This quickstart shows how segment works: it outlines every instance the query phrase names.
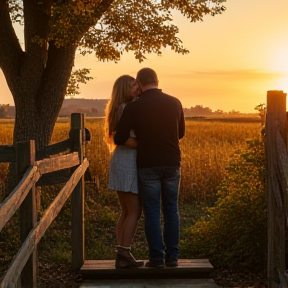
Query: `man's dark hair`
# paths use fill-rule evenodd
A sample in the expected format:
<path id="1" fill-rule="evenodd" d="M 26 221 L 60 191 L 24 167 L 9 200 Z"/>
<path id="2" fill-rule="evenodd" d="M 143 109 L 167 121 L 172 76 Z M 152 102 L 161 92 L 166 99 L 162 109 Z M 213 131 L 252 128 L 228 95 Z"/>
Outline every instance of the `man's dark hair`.
<path id="1" fill-rule="evenodd" d="M 143 85 L 148 85 L 146 84 L 154 83 L 158 84 L 158 78 L 156 73 L 153 69 L 149 68 L 142 68 L 142 69 L 138 71 L 136 79 Z"/>

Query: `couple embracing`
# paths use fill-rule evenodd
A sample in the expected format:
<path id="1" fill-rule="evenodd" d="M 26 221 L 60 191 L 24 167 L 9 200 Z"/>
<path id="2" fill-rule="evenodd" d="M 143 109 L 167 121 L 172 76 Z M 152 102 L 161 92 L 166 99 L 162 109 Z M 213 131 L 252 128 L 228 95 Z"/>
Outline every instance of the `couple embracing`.
<path id="1" fill-rule="evenodd" d="M 143 208 L 146 238 L 149 250 L 149 260 L 144 266 L 159 268 L 166 266 L 173 267 L 178 266 L 179 242 L 179 220 L 178 203 L 181 163 L 181 156 L 179 144 L 179 139 L 183 138 L 185 133 L 185 124 L 182 106 L 178 99 L 164 93 L 158 87 L 158 78 L 156 72 L 149 68 L 143 68 L 137 74 L 136 79 L 128 75 L 123 75 L 115 81 L 109 103 L 107 104 L 105 126 L 107 143 L 114 147 L 109 167 L 109 180 L 108 189 L 117 191 L 117 193 L 121 207 L 121 213 L 116 226 L 116 255 L 115 268 L 124 268 L 139 267 L 144 265 L 143 261 L 135 259 L 131 252 L 131 243 Z M 160 217 L 161 211 L 163 215 L 163 235 L 162 233 Z"/>

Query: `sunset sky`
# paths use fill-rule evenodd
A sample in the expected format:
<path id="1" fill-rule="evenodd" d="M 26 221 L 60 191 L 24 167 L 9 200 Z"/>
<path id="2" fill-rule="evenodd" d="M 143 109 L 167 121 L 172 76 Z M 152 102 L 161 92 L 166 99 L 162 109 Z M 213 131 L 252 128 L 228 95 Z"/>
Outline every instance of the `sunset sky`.
<path id="1" fill-rule="evenodd" d="M 157 72 L 159 79 L 159 87 L 165 92 L 173 95 L 180 99 L 184 107 L 188 108 L 198 105 L 209 106 L 213 111 L 220 109 L 227 112 L 233 109 L 245 113 L 255 112 L 254 107 L 259 104 L 266 102 L 266 94 L 268 90 L 283 90 L 286 94 L 288 90 L 288 0 L 229 0 L 226 4 L 227 10 L 221 15 L 205 17 L 203 22 L 191 23 L 179 13 L 173 13 L 175 21 L 180 30 L 179 37 L 183 42 L 185 47 L 191 51 L 189 55 L 179 55 L 168 49 L 164 49 L 161 57 L 151 54 L 146 56 L 147 60 L 140 64 L 134 58 L 133 53 L 126 53 L 118 64 L 111 62 L 100 62 L 93 56 L 76 56 L 76 68 L 91 68 L 91 75 L 94 79 L 87 84 L 81 86 L 80 98 L 106 99 L 110 97 L 112 86 L 117 77 L 123 74 L 128 74 L 135 76 L 138 70 L 144 67 L 151 67 Z M 13 99 L 6 84 L 5 79 L 0 69 L 0 103 L 13 105 Z"/>

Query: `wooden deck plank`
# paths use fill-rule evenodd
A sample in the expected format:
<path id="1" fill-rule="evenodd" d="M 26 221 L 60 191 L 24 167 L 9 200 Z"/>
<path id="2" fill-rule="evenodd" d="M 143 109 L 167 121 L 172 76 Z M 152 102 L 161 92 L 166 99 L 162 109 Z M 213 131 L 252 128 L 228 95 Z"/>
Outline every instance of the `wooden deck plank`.
<path id="1" fill-rule="evenodd" d="M 178 263 L 178 267 L 150 268 L 145 267 L 145 266 L 137 268 L 121 269 L 117 269 L 114 267 L 115 261 L 113 260 L 85 260 L 84 264 L 79 271 L 84 279 L 125 279 L 129 278 L 131 279 L 140 278 L 152 279 L 175 278 L 185 278 L 189 279 L 204 278 L 209 278 L 212 271 L 213 271 L 213 267 L 208 259 L 179 259 Z M 146 263 L 149 260 L 145 260 Z"/>
<path id="2" fill-rule="evenodd" d="M 94 269 L 108 269 L 112 268 L 115 269 L 114 267 L 115 261 L 113 260 L 85 260 L 85 262 L 83 266 L 82 265 L 82 269 L 87 269 L 88 267 Z M 179 259 L 179 265 L 178 267 L 186 266 L 189 267 L 202 267 L 213 268 L 209 260 L 205 259 Z M 148 268 L 146 267 L 139 267 L 142 268 Z M 149 260 L 145 260 L 146 262 Z"/>
<path id="3" fill-rule="evenodd" d="M 219 288 L 219 286 L 215 283 L 213 279 L 132 279 L 122 279 L 106 280 L 102 280 L 96 279 L 98 280 L 87 280 L 82 283 L 80 287 L 81 288 L 122 288 L 169 288 L 173 287 L 174 288 Z"/>

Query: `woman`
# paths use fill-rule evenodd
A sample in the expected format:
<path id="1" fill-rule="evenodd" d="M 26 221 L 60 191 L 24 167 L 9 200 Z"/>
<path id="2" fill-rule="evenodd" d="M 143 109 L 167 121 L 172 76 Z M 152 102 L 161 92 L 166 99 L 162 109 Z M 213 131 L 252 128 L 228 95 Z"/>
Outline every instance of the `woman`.
<path id="1" fill-rule="evenodd" d="M 121 213 L 116 225 L 116 242 L 117 240 L 115 268 L 121 268 L 138 267 L 142 266 L 145 262 L 135 260 L 131 252 L 131 245 L 142 210 L 140 200 L 138 194 L 138 185 L 136 159 L 136 152 L 137 142 L 135 134 L 132 130 L 130 133 L 130 138 L 126 141 L 124 145 L 115 146 L 113 137 L 117 123 L 123 111 L 126 104 L 136 99 L 139 94 L 139 88 L 138 84 L 134 78 L 128 75 L 123 75 L 116 80 L 113 86 L 111 98 L 106 107 L 105 128 L 105 136 L 112 155 L 109 166 L 109 172 L 108 189 L 117 191 L 118 196 L 121 208 Z"/>

